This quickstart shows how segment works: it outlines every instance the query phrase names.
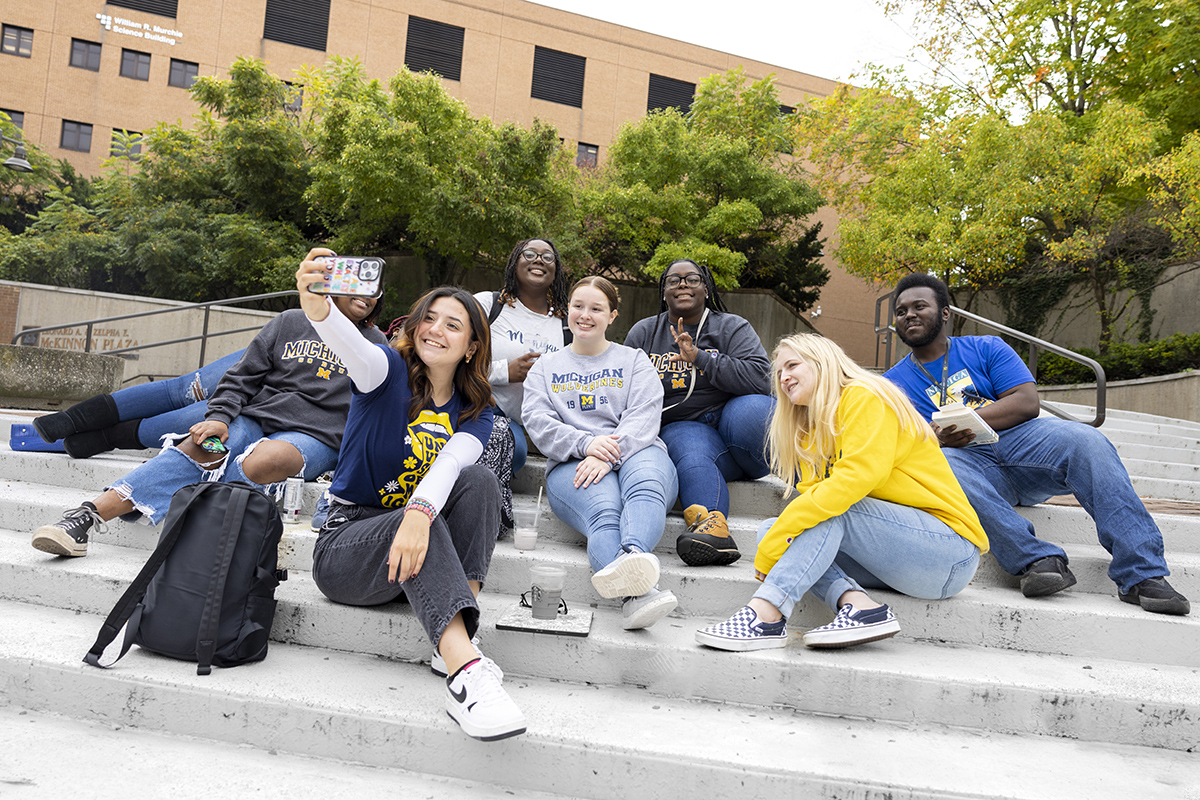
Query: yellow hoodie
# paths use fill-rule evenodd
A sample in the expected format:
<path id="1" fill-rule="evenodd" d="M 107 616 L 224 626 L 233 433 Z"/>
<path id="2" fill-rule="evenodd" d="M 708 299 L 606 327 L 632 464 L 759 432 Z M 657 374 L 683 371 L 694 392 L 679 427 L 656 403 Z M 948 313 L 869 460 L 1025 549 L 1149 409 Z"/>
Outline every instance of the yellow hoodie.
<path id="1" fill-rule="evenodd" d="M 852 384 L 844 389 L 837 410 L 836 456 L 816 471 L 806 465 L 802 467 L 801 480 L 796 487 L 801 495 L 790 502 L 760 542 L 755 561 L 756 570 L 767 575 L 794 538 L 813 526 L 841 514 L 866 496 L 920 509 L 938 518 L 985 553 L 989 543 L 977 516 L 960 487 L 935 439 L 922 440 L 901 429 L 898 417 L 878 396 L 864 386 Z"/>

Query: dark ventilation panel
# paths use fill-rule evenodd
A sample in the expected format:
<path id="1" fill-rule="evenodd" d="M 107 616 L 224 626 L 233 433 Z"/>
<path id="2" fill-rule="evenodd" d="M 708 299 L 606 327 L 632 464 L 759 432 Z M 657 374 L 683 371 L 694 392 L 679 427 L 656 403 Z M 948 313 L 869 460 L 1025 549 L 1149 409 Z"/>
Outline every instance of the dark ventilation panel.
<path id="1" fill-rule="evenodd" d="M 108 5 L 169 17 L 177 17 L 178 0 L 107 0 Z"/>
<path id="2" fill-rule="evenodd" d="M 695 84 L 671 78 L 658 75 L 652 73 L 649 77 L 649 86 L 647 104 L 647 111 L 652 111 L 657 109 L 676 108 L 685 113 L 689 111 L 695 93 Z"/>
<path id="3" fill-rule="evenodd" d="M 405 57 L 405 65 L 414 72 L 432 72 L 450 80 L 461 81 L 461 71 L 465 28 L 419 17 L 409 16 Z"/>
<path id="4" fill-rule="evenodd" d="M 586 57 L 540 47 L 535 47 L 531 93 L 531 97 L 575 107 L 582 108 Z"/>
<path id="5" fill-rule="evenodd" d="M 330 8 L 330 0 L 267 0 L 264 24 L 263 38 L 320 51 L 326 51 Z"/>

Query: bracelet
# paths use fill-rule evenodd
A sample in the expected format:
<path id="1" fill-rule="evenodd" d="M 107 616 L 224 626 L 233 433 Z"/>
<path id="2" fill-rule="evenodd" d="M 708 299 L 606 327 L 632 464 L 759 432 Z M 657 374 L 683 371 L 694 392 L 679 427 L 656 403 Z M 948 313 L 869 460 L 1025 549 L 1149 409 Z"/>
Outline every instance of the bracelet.
<path id="1" fill-rule="evenodd" d="M 429 501 L 419 498 L 414 498 L 410 500 L 405 509 L 406 512 L 412 510 L 425 514 L 429 519 L 431 524 L 437 516 L 437 509 Z"/>

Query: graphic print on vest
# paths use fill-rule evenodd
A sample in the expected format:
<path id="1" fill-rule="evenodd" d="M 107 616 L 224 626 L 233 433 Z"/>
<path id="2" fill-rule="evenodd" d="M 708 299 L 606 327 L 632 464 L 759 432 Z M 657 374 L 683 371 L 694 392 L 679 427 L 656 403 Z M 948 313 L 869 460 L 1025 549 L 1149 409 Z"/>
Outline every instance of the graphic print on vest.
<path id="1" fill-rule="evenodd" d="M 970 408 L 979 408 L 991 404 L 993 401 L 981 396 L 977 390 L 968 370 L 964 368 L 948 376 L 947 382 L 947 391 L 950 402 L 960 402 Z M 925 392 L 935 406 L 939 407 L 941 390 L 937 383 L 933 383 L 925 388 Z"/>
<path id="2" fill-rule="evenodd" d="M 384 508 L 396 508 L 406 505 L 417 485 L 424 476 L 440 451 L 454 431 L 448 413 L 422 410 L 414 421 L 409 424 L 404 444 L 409 454 L 404 459 L 402 472 L 378 491 Z"/>
<path id="3" fill-rule="evenodd" d="M 335 370 L 340 375 L 346 374 L 344 365 L 340 359 L 324 342 L 319 340 L 305 339 L 285 343 L 284 349 L 281 357 L 283 361 L 294 360 L 302 364 L 316 364 L 315 376 L 320 379 L 329 380 Z"/>

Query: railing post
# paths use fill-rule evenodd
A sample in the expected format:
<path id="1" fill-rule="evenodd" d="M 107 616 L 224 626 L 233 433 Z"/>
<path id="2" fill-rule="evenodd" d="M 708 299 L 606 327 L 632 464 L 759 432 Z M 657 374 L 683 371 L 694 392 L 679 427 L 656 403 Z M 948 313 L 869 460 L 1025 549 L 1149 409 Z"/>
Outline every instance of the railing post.
<path id="1" fill-rule="evenodd" d="M 204 367 L 211 306 L 212 305 L 205 305 L 204 310 L 204 318 L 200 348 L 200 353 L 198 369 Z"/>
<path id="2" fill-rule="evenodd" d="M 91 349 L 91 344 L 93 336 L 93 322 L 88 322 L 86 328 L 84 353 L 90 353 Z"/>

